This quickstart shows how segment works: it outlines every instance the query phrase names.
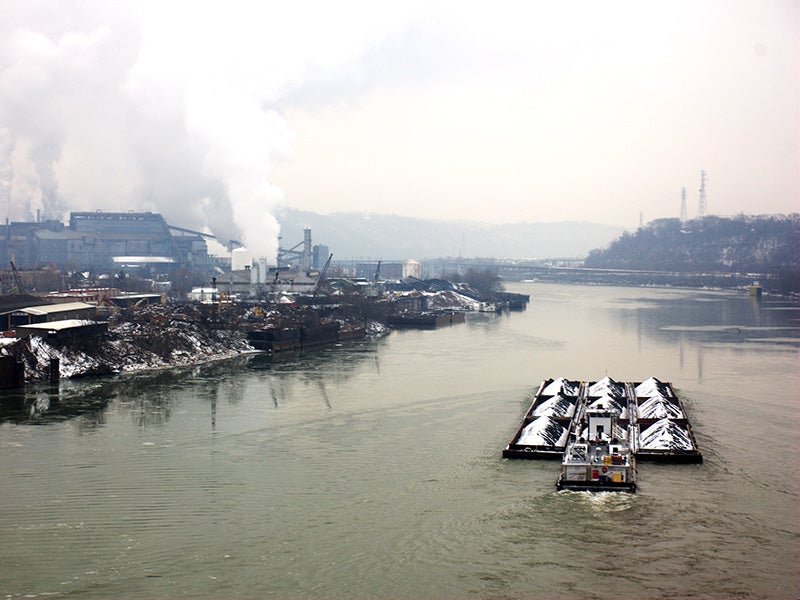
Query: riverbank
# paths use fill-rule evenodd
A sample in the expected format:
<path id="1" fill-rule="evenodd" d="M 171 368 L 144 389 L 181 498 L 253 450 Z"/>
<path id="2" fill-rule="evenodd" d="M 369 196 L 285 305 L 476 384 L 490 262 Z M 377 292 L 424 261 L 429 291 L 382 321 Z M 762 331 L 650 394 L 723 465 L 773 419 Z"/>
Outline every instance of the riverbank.
<path id="1" fill-rule="evenodd" d="M 118 374 L 186 366 L 259 351 L 247 340 L 248 331 L 255 327 L 293 322 L 300 323 L 321 319 L 318 311 L 293 307 L 279 307 L 268 312 L 246 305 L 226 307 L 222 313 L 218 308 L 191 303 L 172 305 L 154 305 L 112 315 L 107 322 L 107 328 L 100 333 L 64 338 L 34 335 L 6 341 L 2 349 L 2 355 L 12 356 L 23 365 L 25 382 L 46 381 L 51 378 L 51 365 L 57 360 L 59 378 L 74 378 Z M 361 320 L 364 335 L 381 335 L 387 330 L 381 323 Z"/>
<path id="2" fill-rule="evenodd" d="M 114 374 L 185 366 L 262 350 L 271 352 L 302 349 L 320 345 L 386 335 L 390 330 L 389 315 L 400 312 L 428 310 L 457 312 L 479 310 L 483 303 L 453 290 L 429 290 L 422 286 L 373 298 L 358 295 L 306 298 L 301 302 L 279 303 L 216 303 L 182 302 L 123 308 L 100 321 L 91 320 L 64 322 L 65 326 L 48 329 L 36 329 L 34 333 L 17 339 L 5 339 L 0 354 L 17 363 L 24 372 L 24 381 L 29 382 Z M 276 340 L 292 342 L 277 344 Z"/>
<path id="3" fill-rule="evenodd" d="M 50 376 L 51 360 L 57 360 L 60 378 L 71 378 L 115 374 L 190 365 L 215 359 L 227 358 L 254 351 L 241 330 L 213 328 L 199 320 L 187 320 L 185 311 L 177 312 L 161 306 L 144 309 L 131 318 L 118 317 L 109 320 L 107 331 L 98 336 L 87 336 L 79 340 L 64 343 L 37 336 L 25 337 L 5 346 L 5 353 L 13 355 L 24 365 L 25 382 L 46 381 Z"/>

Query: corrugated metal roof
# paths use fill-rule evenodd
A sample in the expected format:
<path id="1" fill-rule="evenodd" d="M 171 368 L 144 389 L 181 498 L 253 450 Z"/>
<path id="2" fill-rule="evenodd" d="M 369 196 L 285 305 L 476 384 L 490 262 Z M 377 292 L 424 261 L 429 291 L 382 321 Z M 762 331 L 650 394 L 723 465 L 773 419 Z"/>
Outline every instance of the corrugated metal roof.
<path id="1" fill-rule="evenodd" d="M 63 312 L 91 309 L 95 308 L 94 305 L 81 302 L 72 302 L 70 303 L 63 303 L 44 306 L 22 308 L 18 311 L 27 314 L 35 316 L 41 316 Z"/>
<path id="2" fill-rule="evenodd" d="M 22 308 L 52 304 L 48 300 L 30 295 L 26 294 L 22 295 L 12 295 L 0 297 L 0 314 L 5 314 L 16 311 Z"/>
<path id="3" fill-rule="evenodd" d="M 112 256 L 112 262 L 120 264 L 171 264 L 177 262 L 174 258 L 166 256 Z"/>
<path id="4" fill-rule="evenodd" d="M 122 295 L 110 296 L 111 300 L 129 300 L 152 299 L 160 299 L 162 294 L 156 293 L 142 293 L 140 294 L 126 294 Z"/>
<path id="5" fill-rule="evenodd" d="M 107 325 L 104 323 L 90 320 L 74 319 L 67 319 L 63 320 L 50 322 L 17 326 L 16 329 L 21 330 L 27 330 L 31 329 L 35 330 L 56 331 L 99 325 Z"/>

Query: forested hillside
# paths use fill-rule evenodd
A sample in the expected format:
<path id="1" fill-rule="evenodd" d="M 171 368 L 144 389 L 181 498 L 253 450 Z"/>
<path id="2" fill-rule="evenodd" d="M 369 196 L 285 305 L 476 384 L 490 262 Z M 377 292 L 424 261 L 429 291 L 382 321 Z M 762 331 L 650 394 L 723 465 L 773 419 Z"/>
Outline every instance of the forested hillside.
<path id="1" fill-rule="evenodd" d="M 783 291 L 800 291 L 800 215 L 749 216 L 741 215 L 731 218 L 710 216 L 685 222 L 675 219 L 658 219 L 632 233 L 625 233 L 606 248 L 591 251 L 584 263 L 586 267 L 691 272 L 716 272 L 769 274 L 776 277 Z"/>

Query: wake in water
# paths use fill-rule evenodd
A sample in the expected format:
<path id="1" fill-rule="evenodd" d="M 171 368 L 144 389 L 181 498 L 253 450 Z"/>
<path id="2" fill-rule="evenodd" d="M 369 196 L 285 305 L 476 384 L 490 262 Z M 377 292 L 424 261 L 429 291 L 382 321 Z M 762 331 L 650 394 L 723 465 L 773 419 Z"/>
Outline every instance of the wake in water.
<path id="1" fill-rule="evenodd" d="M 568 496 L 577 500 L 581 505 L 589 507 L 589 509 L 600 514 L 604 513 L 619 512 L 631 509 L 635 499 L 635 495 L 625 492 L 607 491 L 599 492 L 563 490 L 555 494 Z"/>

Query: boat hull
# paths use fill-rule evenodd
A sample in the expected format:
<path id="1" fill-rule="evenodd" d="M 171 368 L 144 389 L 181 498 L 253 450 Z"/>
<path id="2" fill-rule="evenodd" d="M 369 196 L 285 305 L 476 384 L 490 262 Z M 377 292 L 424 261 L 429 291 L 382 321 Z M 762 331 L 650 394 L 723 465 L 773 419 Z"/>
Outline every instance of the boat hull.
<path id="1" fill-rule="evenodd" d="M 636 481 L 617 482 L 609 481 L 602 482 L 598 481 L 566 481 L 560 478 L 557 484 L 557 490 L 585 491 L 597 492 L 602 491 L 608 491 L 636 493 Z"/>

